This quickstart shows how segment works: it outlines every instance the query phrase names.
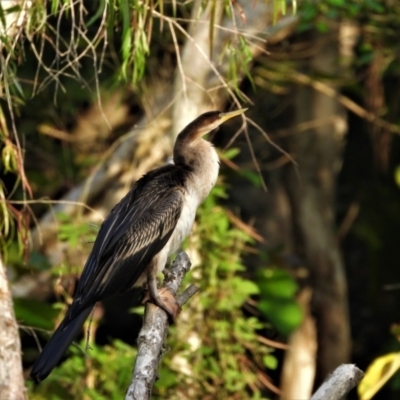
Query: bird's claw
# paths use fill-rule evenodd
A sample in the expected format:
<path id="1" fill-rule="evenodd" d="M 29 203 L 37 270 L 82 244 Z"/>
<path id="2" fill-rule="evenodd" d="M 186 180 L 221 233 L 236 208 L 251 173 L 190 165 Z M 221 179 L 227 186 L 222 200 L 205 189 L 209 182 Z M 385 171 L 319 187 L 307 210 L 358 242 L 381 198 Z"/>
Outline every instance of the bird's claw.
<path id="1" fill-rule="evenodd" d="M 176 299 L 169 289 L 164 287 L 165 288 L 158 289 L 157 297 L 155 298 L 152 297 L 149 291 L 145 294 L 142 300 L 142 304 L 150 302 L 156 305 L 162 309 L 166 312 L 171 323 L 173 323 L 181 310 L 181 306 L 178 304 Z"/>
<path id="2" fill-rule="evenodd" d="M 179 314 L 181 310 L 181 306 L 178 303 L 175 296 L 174 296 L 168 288 L 161 288 L 158 292 L 159 299 L 161 300 L 162 304 L 162 305 L 158 304 L 168 315 L 172 323 L 173 322 L 174 322 L 176 318 Z"/>

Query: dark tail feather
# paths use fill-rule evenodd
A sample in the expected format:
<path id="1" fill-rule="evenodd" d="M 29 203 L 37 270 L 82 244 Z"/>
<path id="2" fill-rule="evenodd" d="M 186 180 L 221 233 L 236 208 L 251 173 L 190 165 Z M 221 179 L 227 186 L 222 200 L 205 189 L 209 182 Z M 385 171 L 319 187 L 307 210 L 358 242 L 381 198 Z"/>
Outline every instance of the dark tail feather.
<path id="1" fill-rule="evenodd" d="M 31 378 L 39 382 L 47 377 L 58 363 L 69 346 L 78 334 L 80 329 L 93 308 L 89 307 L 80 313 L 78 316 L 71 320 L 65 319 L 56 330 L 33 365 L 30 375 Z"/>

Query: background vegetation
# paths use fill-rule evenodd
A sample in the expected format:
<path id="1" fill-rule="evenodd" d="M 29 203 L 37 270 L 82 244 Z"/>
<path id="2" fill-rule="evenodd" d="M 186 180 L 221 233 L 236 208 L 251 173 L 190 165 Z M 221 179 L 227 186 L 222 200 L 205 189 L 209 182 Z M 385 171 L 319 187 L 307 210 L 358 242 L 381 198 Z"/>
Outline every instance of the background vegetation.
<path id="1" fill-rule="evenodd" d="M 217 1 L 90 0 L 29 2 L 23 1 L 0 1 L 0 233 L 1 257 L 7 271 L 22 345 L 24 374 L 26 378 L 39 349 L 64 314 L 72 298 L 75 284 L 100 224 L 111 208 L 143 173 L 166 162 L 178 131 L 203 111 L 250 106 L 246 119 L 225 125 L 211 139 L 221 151 L 222 171 L 218 185 L 199 211 L 194 229 L 185 246 L 195 266 L 186 280 L 200 285 L 200 292 L 183 311 L 171 332 L 154 394 L 155 399 L 211 399 L 308 398 L 313 389 L 341 362 L 355 362 L 363 371 L 374 362 L 358 391 L 351 398 L 397 399 L 399 395 L 399 259 L 398 254 L 400 215 L 399 98 L 400 64 L 398 42 L 400 27 L 400 4 L 397 0 L 269 2 Z M 26 380 L 30 399 L 84 398 L 95 399 L 121 398 L 128 386 L 135 353 L 135 341 L 142 321 L 135 292 L 97 305 L 89 340 L 82 335 L 58 368 L 39 387 Z"/>

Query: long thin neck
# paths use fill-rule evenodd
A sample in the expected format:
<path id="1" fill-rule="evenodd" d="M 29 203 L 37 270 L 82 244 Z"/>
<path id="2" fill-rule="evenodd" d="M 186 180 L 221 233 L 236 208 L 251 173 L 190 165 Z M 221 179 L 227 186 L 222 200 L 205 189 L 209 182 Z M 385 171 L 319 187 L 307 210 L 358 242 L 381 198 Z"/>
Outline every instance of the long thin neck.
<path id="1" fill-rule="evenodd" d="M 219 159 L 215 148 L 211 143 L 201 138 L 198 138 L 193 141 L 186 140 L 178 141 L 177 142 L 174 148 L 174 161 L 175 165 L 180 166 L 190 171 L 187 182 L 187 187 L 192 193 L 196 193 L 196 198 L 199 204 L 205 199 L 217 180 L 219 168 Z"/>
<path id="2" fill-rule="evenodd" d="M 192 141 L 191 138 L 185 136 L 181 137 L 179 136 L 175 144 L 173 153 L 174 163 L 177 165 L 193 168 L 200 162 L 204 156 L 207 156 L 207 152 L 206 148 L 212 145 L 201 138 Z"/>
<path id="3" fill-rule="evenodd" d="M 202 142 L 206 142 L 201 138 L 196 138 L 197 129 L 196 130 L 193 122 L 187 126 L 178 136 L 175 143 L 173 153 L 174 163 L 177 165 L 189 165 L 193 162 L 193 158 L 195 158 L 198 151 L 197 147 L 202 145 Z"/>
<path id="4" fill-rule="evenodd" d="M 178 136 L 174 148 L 174 160 L 175 164 L 187 163 L 192 160 L 194 155 L 197 153 L 202 152 L 206 149 L 213 149 L 212 145 L 201 138 L 207 133 L 218 126 L 219 117 L 221 113 L 218 111 L 211 111 L 201 115 L 185 127 Z"/>

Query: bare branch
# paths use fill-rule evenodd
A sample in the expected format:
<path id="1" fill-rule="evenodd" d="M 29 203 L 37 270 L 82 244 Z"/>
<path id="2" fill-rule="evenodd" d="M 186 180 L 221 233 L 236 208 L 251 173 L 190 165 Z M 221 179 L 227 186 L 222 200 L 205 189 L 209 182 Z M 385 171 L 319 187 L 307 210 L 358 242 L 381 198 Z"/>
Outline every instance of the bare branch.
<path id="1" fill-rule="evenodd" d="M 163 344 L 168 332 L 169 324 L 167 314 L 161 309 L 151 303 L 147 303 L 145 312 L 144 323 L 138 337 L 138 352 L 131 382 L 126 394 L 125 400 L 143 400 L 150 399 L 153 386 L 157 376 L 158 365 L 161 360 L 163 353 Z M 165 278 L 163 287 L 169 289 L 175 296 L 179 288 L 186 273 L 189 271 L 191 264 L 189 257 L 184 253 L 180 253 L 172 266 L 170 270 L 165 271 Z M 178 303 L 181 306 L 187 302 L 198 290 L 194 285 L 190 285 L 177 299 Z"/>
<path id="2" fill-rule="evenodd" d="M 11 294 L 6 274 L 5 267 L 0 256 L 0 333 L 0 394 L 2 399 L 22 400 L 26 399 L 25 389 L 22 368 L 20 340 L 17 323 L 16 323 Z"/>
<path id="3" fill-rule="evenodd" d="M 364 375 L 363 371 L 360 370 L 356 365 L 352 364 L 343 364 L 335 369 L 333 373 L 328 376 L 324 382 L 315 393 L 310 400 L 340 400 L 344 396 L 360 382 Z"/>

